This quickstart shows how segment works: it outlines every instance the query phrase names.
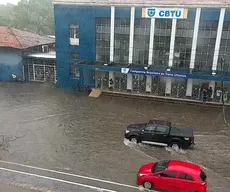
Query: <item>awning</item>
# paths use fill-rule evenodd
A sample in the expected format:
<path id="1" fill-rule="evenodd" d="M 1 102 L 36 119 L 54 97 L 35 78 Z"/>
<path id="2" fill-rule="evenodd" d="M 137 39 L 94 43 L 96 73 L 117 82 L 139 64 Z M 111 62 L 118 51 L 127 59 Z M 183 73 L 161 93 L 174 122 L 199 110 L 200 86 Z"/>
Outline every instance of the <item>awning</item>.
<path id="1" fill-rule="evenodd" d="M 34 53 L 25 55 L 22 57 L 29 58 L 34 58 L 49 59 L 56 59 L 56 52 L 49 52 L 47 53 Z"/>

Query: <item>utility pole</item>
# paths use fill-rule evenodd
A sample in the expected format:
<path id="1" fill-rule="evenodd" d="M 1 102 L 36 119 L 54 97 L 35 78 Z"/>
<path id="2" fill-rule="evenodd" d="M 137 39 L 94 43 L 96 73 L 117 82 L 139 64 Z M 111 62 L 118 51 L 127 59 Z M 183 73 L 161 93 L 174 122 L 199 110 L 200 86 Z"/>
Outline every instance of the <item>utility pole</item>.
<path id="1" fill-rule="evenodd" d="M 222 92 L 221 96 L 222 104 L 222 108 L 224 123 L 227 125 L 229 125 L 226 120 L 225 107 L 224 94 L 225 96 L 224 91 L 224 80 L 225 76 L 224 65 L 224 59 L 222 56 L 220 60 L 221 68 L 221 94 Z"/>
<path id="2" fill-rule="evenodd" d="M 224 102 L 224 59 L 222 56 L 220 60 L 221 68 L 221 94 L 222 92 L 221 96 L 222 106 L 224 108 L 225 103 Z"/>

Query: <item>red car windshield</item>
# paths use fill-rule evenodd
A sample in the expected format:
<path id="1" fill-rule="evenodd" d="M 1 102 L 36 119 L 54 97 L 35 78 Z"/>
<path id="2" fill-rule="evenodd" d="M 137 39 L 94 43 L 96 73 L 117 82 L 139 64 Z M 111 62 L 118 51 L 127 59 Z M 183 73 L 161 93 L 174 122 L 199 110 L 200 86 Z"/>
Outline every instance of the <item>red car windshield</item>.
<path id="1" fill-rule="evenodd" d="M 163 162 L 158 162 L 153 166 L 152 171 L 154 173 L 156 173 L 164 170 L 168 168 L 169 161 L 161 161 Z"/>

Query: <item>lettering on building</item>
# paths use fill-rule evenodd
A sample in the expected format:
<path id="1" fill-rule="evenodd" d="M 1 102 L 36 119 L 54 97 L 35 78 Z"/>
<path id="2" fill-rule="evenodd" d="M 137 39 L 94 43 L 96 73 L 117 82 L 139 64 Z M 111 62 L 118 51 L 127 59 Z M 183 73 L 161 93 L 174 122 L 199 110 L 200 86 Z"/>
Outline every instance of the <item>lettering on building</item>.
<path id="1" fill-rule="evenodd" d="M 180 8 L 142 8 L 142 17 L 145 18 L 160 18 L 177 19 L 187 19 L 188 11 L 188 9 Z"/>

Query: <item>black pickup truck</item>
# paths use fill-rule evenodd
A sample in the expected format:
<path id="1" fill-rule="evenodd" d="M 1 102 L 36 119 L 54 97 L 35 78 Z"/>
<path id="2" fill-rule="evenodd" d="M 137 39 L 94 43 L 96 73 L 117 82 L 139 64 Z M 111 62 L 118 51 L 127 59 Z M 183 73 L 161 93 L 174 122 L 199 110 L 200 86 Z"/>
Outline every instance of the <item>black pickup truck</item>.
<path id="1" fill-rule="evenodd" d="M 194 141 L 193 129 L 189 128 L 181 128 L 173 127 L 171 126 L 171 122 L 167 121 L 157 120 L 152 120 L 147 123 L 139 124 L 133 124 L 129 125 L 125 131 L 125 138 L 138 143 L 150 144 L 154 145 L 163 146 L 167 146 L 175 148 L 175 147 L 180 148 L 188 148 L 193 145 L 195 144 Z"/>

